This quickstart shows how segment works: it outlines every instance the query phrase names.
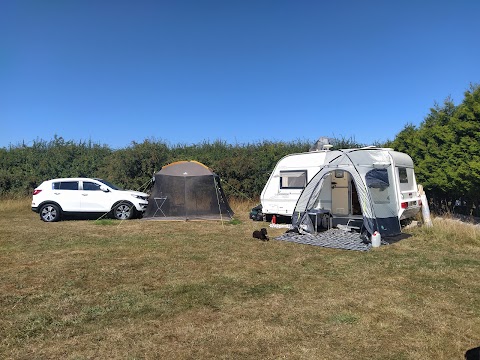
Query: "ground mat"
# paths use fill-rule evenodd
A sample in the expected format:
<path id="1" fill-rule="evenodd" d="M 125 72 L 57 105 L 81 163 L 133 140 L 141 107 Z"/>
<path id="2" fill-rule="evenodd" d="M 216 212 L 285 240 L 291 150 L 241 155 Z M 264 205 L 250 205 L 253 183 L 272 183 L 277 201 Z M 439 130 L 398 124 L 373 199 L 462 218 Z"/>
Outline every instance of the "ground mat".
<path id="1" fill-rule="evenodd" d="M 300 234 L 293 232 L 288 232 L 278 237 L 274 238 L 274 240 L 288 241 L 297 243 L 331 248 L 361 251 L 368 251 L 371 247 L 371 243 L 365 244 L 359 234 L 360 233 L 350 232 L 334 228 L 317 234 Z"/>

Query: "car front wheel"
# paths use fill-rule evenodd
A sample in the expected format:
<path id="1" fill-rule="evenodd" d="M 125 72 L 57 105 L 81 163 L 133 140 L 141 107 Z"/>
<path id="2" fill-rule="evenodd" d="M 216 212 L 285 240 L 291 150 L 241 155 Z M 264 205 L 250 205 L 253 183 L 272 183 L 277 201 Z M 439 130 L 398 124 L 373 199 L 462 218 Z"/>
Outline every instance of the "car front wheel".
<path id="1" fill-rule="evenodd" d="M 135 210 L 133 204 L 132 204 L 128 202 L 121 202 L 115 206 L 113 210 L 113 214 L 116 219 L 121 220 L 125 220 L 132 219 L 134 215 Z"/>
<path id="2" fill-rule="evenodd" d="M 40 212 L 39 212 L 41 220 L 42 220 L 46 222 L 55 222 L 59 220 L 61 215 L 60 210 L 60 209 L 57 205 L 53 204 L 45 204 L 40 208 Z"/>

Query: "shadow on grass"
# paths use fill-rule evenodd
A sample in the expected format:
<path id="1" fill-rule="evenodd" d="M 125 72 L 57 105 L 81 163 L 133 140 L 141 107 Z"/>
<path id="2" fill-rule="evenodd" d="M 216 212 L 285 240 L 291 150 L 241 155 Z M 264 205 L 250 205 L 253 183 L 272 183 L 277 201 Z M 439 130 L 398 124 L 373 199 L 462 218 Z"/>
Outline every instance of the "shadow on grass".
<path id="1" fill-rule="evenodd" d="M 391 245 L 405 239 L 412 237 L 412 235 L 405 233 L 401 233 L 401 234 L 394 236 L 384 237 L 382 240 Z"/>

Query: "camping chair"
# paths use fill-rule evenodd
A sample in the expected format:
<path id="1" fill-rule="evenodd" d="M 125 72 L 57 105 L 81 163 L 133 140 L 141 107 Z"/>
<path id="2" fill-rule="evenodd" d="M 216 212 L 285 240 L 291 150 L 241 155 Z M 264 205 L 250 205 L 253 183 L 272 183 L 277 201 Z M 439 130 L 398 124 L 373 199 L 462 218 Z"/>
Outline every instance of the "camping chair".
<path id="1" fill-rule="evenodd" d="M 166 217 L 166 214 L 163 212 L 162 207 L 167 199 L 167 196 L 162 196 L 164 197 L 155 197 L 154 200 L 157 207 L 157 208 L 153 216 L 154 218 L 159 211 L 163 214 L 163 217 Z"/>
<path id="2" fill-rule="evenodd" d="M 345 231 L 350 232 L 354 231 L 359 232 L 361 232 L 363 228 L 363 220 L 361 224 L 359 224 L 357 223 L 361 220 L 355 219 L 350 219 L 346 222 L 348 223 L 345 225 L 338 224 L 337 227 L 338 228 Z"/>

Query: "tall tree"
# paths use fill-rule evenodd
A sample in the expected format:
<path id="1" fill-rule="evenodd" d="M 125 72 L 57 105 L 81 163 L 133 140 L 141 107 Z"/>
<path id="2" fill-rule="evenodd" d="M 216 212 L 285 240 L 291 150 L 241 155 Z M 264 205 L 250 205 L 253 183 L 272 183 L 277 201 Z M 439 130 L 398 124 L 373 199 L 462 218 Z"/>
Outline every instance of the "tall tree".
<path id="1" fill-rule="evenodd" d="M 457 199 L 468 202 L 468 209 L 472 208 L 471 204 L 478 203 L 480 188 L 480 87 L 475 85 L 465 92 L 463 102 L 456 107 L 450 98 L 446 99 L 441 107 L 437 103 L 417 129 L 410 123 L 397 135 L 392 144 L 395 149 L 408 153 L 413 159 L 416 165 L 416 172 L 419 183 L 422 183 L 429 194 L 438 204 L 442 203 L 449 205 L 451 210 Z"/>

